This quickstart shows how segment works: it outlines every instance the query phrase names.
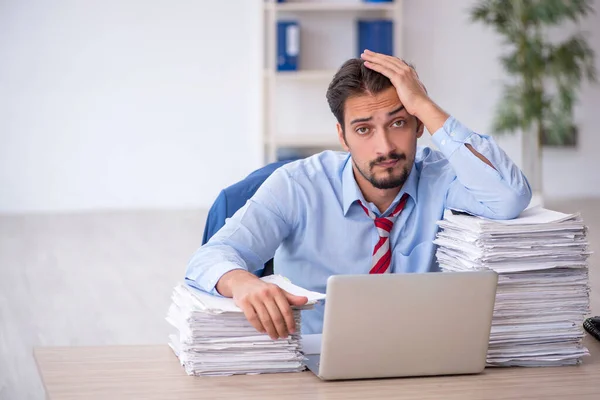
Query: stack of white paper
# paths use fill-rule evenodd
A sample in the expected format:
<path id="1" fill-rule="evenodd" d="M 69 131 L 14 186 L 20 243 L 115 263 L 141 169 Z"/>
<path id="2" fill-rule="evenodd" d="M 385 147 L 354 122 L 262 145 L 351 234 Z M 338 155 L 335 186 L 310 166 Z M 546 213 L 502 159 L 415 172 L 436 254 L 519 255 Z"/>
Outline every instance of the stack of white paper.
<path id="1" fill-rule="evenodd" d="M 323 294 L 313 292 L 297 287 L 281 276 L 273 275 L 261 279 L 276 284 L 290 293 L 308 297 L 309 301 L 305 306 L 293 309 L 298 332 L 285 339 L 272 340 L 267 334 L 260 334 L 246 319 L 243 313 L 234 303 L 232 299 L 210 295 L 182 283 L 175 288 L 166 320 L 177 329 L 177 333 L 170 335 L 170 345 L 189 375 L 218 375 L 251 374 L 279 372 L 296 372 L 304 369 L 301 337 L 299 332 L 301 321 L 301 310 L 312 308 L 316 302 L 325 298 Z"/>
<path id="2" fill-rule="evenodd" d="M 445 213 L 444 220 L 437 222 L 441 229 L 434 243 L 438 245 L 437 258 L 442 271 L 465 271 L 484 268 L 495 270 L 499 275 L 499 279 L 488 354 L 488 364 L 498 366 L 550 366 L 578 364 L 582 356 L 589 354 L 587 349 L 582 345 L 584 316 L 589 313 L 589 293 L 587 259 L 589 255 L 586 235 L 587 231 L 579 214 L 568 215 L 537 207 L 524 211 L 518 219 L 504 221 L 497 221 L 465 215 L 453 215 L 449 210 Z"/>

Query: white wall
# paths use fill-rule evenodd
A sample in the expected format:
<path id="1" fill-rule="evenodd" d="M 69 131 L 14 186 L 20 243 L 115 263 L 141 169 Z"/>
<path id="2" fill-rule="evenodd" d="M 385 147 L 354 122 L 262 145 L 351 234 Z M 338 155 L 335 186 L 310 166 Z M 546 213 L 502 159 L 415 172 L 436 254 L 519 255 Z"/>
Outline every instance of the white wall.
<path id="1" fill-rule="evenodd" d="M 600 157 L 598 157 L 598 149 L 600 149 L 600 126 L 598 122 L 600 115 L 600 84 L 591 85 L 586 83 L 582 88 L 579 100 L 579 106 L 576 110 L 576 119 L 579 129 L 579 143 L 577 149 L 546 149 L 544 153 L 544 178 L 545 192 L 554 197 L 600 197 Z M 596 55 L 596 68 L 600 77 L 600 0 L 594 0 L 595 13 L 582 24 L 581 29 L 588 33 L 589 43 Z"/>
<path id="2" fill-rule="evenodd" d="M 473 0 L 455 0 L 451 1 L 435 0 L 404 0 L 404 48 L 406 58 L 414 62 L 432 97 L 443 107 L 473 129 L 481 133 L 489 133 L 495 105 L 501 93 L 503 70 L 497 59 L 502 52 L 499 36 L 489 28 L 468 21 L 468 9 L 477 2 Z M 544 149 L 544 192 L 547 197 L 585 197 L 600 196 L 600 174 L 593 172 L 600 167 L 597 151 L 600 146 L 600 137 L 596 120 L 600 106 L 600 85 L 585 87 L 582 93 L 580 107 L 576 110 L 577 120 L 580 130 L 580 143 L 576 149 Z M 596 14 L 587 19 L 583 27 L 589 34 L 590 44 L 597 54 L 596 65 L 600 72 L 600 0 L 595 0 Z M 517 164 L 521 162 L 520 136 L 497 136 L 498 142 Z"/>
<path id="3" fill-rule="evenodd" d="M 165 208 L 208 207 L 220 189 L 259 166 L 262 160 L 261 136 L 261 0 L 192 0 L 173 2 L 165 0 L 85 0 L 0 0 L 0 212 L 59 211 L 116 208 Z M 415 63 L 433 98 L 454 115 L 478 132 L 488 132 L 495 104 L 501 91 L 502 71 L 497 59 L 501 51 L 498 36 L 488 28 L 468 22 L 467 11 L 475 0 L 404 0 L 404 56 Z M 600 144 L 593 117 L 600 109 L 600 86 L 585 87 L 577 113 L 580 130 L 579 148 L 544 151 L 545 189 L 549 197 L 600 196 L 600 174 L 592 172 L 600 165 L 595 154 Z M 595 1 L 597 14 L 584 23 L 600 66 L 600 0 Z M 500 144 L 518 164 L 521 160 L 519 136 L 498 137 Z"/>
<path id="4" fill-rule="evenodd" d="M 164 0 L 53 0 L 0 0 L 0 213 L 99 209 L 208 207 L 222 187 L 233 182 L 260 165 L 262 151 L 259 140 L 261 107 L 257 97 L 260 92 L 260 0 L 183 0 L 175 2 Z"/>

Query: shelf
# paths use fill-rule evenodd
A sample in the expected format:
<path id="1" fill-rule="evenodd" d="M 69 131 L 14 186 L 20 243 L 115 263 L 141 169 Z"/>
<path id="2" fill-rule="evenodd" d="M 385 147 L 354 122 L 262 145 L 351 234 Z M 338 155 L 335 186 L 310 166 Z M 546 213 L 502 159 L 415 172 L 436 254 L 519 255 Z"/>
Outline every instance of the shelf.
<path id="1" fill-rule="evenodd" d="M 331 70 L 309 70 L 287 71 L 272 71 L 264 70 L 265 77 L 270 78 L 274 78 L 278 80 L 287 81 L 298 81 L 327 80 L 331 80 L 337 71 L 338 70 Z"/>
<path id="2" fill-rule="evenodd" d="M 304 148 L 342 148 L 338 140 L 335 132 L 325 134 L 317 135 L 318 134 L 296 135 L 282 135 L 274 138 L 270 141 L 275 147 Z"/>
<path id="3" fill-rule="evenodd" d="M 262 149 L 265 162 L 272 162 L 289 150 L 289 154 L 297 153 L 310 154 L 327 149 L 342 150 L 334 124 L 335 120 L 328 112 L 325 96 L 325 91 L 345 59 L 355 56 L 356 46 L 354 42 L 358 39 L 356 20 L 360 18 L 383 17 L 393 21 L 394 54 L 402 54 L 402 10 L 403 0 L 396 0 L 385 2 L 367 2 L 360 0 L 288 0 L 280 4 L 275 0 L 262 0 L 260 15 L 262 19 L 264 48 L 261 53 L 262 71 L 258 71 L 262 92 Z M 301 62 L 297 71 L 277 71 L 278 37 L 277 22 L 287 18 L 297 19 L 300 25 L 301 37 Z M 309 127 L 307 132 L 301 127 Z"/>
<path id="4" fill-rule="evenodd" d="M 284 11 L 303 11 L 307 12 L 314 11 L 394 11 L 396 7 L 396 2 L 386 3 L 335 3 L 333 2 L 329 3 L 325 2 L 323 3 L 265 3 L 264 5 L 267 10 Z"/>

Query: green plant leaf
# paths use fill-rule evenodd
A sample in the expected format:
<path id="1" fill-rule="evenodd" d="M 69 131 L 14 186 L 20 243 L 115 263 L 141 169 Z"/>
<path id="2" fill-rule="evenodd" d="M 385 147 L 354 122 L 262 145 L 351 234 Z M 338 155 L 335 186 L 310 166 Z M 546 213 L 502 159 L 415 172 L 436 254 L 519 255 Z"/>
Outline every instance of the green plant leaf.
<path id="1" fill-rule="evenodd" d="M 498 102 L 492 128 L 494 132 L 498 134 L 513 133 L 521 129 L 528 127 L 524 120 L 521 104 L 521 89 L 517 86 L 510 86 L 508 85 L 504 87 L 503 99 Z"/>
<path id="2" fill-rule="evenodd" d="M 470 11 L 471 20 L 490 26 L 498 32 L 507 48 L 507 52 L 499 58 L 505 70 L 512 78 L 514 84 L 505 86 L 502 97 L 497 104 L 493 125 L 494 133 L 505 133 L 517 131 L 543 133 L 546 139 L 558 143 L 563 143 L 572 136 L 576 129 L 573 123 L 573 110 L 577 97 L 577 93 L 584 79 L 596 83 L 597 75 L 594 61 L 595 55 L 583 34 L 579 33 L 560 43 L 556 43 L 543 34 L 548 26 L 558 26 L 569 21 L 577 23 L 593 11 L 593 0 L 480 0 Z"/>
<path id="3" fill-rule="evenodd" d="M 558 101 L 553 104 L 552 108 L 549 108 L 545 119 L 543 122 L 543 132 L 545 135 L 547 143 L 555 145 L 563 145 L 569 142 L 575 128 L 573 122 L 572 113 L 566 110 L 561 107 L 560 101 Z"/>
<path id="4" fill-rule="evenodd" d="M 481 22 L 494 28 L 495 30 L 504 35 L 509 35 L 514 29 L 514 17 L 513 2 L 509 0 L 481 0 L 476 6 L 471 9 L 470 13 L 471 21 L 476 22 Z"/>
<path id="5" fill-rule="evenodd" d="M 566 21 L 578 22 L 584 17 L 593 12 L 592 0 L 540 0 L 536 1 L 525 1 L 525 17 L 529 23 L 540 24 L 549 26 L 561 24 Z"/>
<path id="6" fill-rule="evenodd" d="M 596 72 L 594 62 L 595 55 L 582 33 L 573 36 L 567 40 L 556 46 L 551 46 L 547 55 L 546 66 L 549 75 L 558 80 L 565 80 L 574 86 L 578 86 L 584 77 L 591 81 L 596 82 Z"/>

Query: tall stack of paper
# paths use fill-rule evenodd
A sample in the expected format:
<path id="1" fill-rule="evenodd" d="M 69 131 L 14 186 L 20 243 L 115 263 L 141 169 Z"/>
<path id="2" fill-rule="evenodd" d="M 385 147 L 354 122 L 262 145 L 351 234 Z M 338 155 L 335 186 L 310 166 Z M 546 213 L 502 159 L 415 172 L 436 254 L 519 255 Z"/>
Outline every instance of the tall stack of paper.
<path id="1" fill-rule="evenodd" d="M 172 302 L 166 320 L 177 329 L 177 333 L 170 335 L 170 345 L 189 375 L 218 375 L 251 374 L 279 372 L 295 372 L 304 369 L 300 330 L 301 318 L 301 310 L 312 308 L 316 302 L 325 298 L 322 294 L 305 290 L 292 284 L 283 277 L 273 275 L 261 279 L 275 284 L 292 294 L 309 297 L 307 305 L 293 309 L 297 332 L 284 339 L 273 340 L 266 334 L 259 333 L 246 319 L 243 313 L 234 303 L 233 299 L 214 296 L 200 291 L 185 284 L 181 284 L 175 287 L 172 297 Z"/>
<path id="2" fill-rule="evenodd" d="M 582 345 L 584 316 L 589 313 L 588 253 L 587 230 L 579 214 L 568 215 L 537 207 L 524 211 L 517 219 L 505 221 L 497 221 L 461 214 L 455 215 L 447 210 L 443 220 L 438 222 L 441 229 L 434 243 L 438 245 L 437 258 L 442 271 L 465 271 L 483 268 L 491 269 L 499 273 L 499 278 L 488 355 L 488 364 L 496 366 L 553 366 L 578 364 L 582 356 L 589 354 L 587 349 Z"/>

